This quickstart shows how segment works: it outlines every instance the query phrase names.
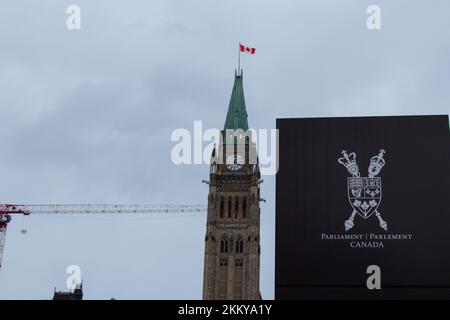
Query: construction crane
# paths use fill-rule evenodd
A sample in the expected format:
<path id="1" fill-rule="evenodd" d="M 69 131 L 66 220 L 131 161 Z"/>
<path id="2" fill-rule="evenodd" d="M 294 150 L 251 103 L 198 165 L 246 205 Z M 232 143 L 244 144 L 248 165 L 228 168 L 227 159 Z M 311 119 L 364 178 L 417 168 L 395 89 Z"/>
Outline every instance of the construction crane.
<path id="1" fill-rule="evenodd" d="M 11 219 L 12 215 L 59 214 L 112 214 L 147 213 L 201 213 L 207 211 L 207 205 L 132 205 L 98 204 L 58 204 L 36 205 L 26 205 L 0 204 L 0 270 L 2 265 L 2 261 L 6 235 L 7 226 Z"/>

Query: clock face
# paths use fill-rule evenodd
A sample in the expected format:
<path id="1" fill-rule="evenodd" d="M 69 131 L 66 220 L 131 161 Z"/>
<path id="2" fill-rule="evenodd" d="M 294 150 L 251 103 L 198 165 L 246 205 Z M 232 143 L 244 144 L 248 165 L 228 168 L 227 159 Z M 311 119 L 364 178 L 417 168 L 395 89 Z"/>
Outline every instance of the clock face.
<path id="1" fill-rule="evenodd" d="M 231 155 L 227 157 L 226 161 L 227 167 L 229 170 L 236 171 L 241 169 L 243 164 L 244 164 L 244 159 L 239 155 Z"/>

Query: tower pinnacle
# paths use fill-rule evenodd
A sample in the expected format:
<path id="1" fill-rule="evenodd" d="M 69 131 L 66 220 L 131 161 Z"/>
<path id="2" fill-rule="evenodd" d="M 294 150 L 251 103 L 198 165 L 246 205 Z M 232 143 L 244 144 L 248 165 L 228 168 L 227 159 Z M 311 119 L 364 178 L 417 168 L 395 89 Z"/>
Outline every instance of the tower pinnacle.
<path id="1" fill-rule="evenodd" d="M 241 70 L 241 74 L 235 73 L 234 83 L 230 100 L 226 119 L 224 127 L 224 130 L 231 129 L 235 130 L 242 129 L 245 133 L 249 128 L 248 124 L 243 87 L 243 76 Z"/>

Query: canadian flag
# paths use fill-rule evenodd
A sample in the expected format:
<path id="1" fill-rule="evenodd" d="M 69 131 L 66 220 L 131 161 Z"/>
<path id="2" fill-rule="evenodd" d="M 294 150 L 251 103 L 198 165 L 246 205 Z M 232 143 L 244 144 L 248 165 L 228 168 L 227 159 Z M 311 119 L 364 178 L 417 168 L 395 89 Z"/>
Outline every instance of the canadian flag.
<path id="1" fill-rule="evenodd" d="M 240 44 L 239 43 L 240 47 L 240 52 L 246 52 L 250 54 L 255 54 L 256 50 L 256 48 L 245 47 L 247 46 Z"/>

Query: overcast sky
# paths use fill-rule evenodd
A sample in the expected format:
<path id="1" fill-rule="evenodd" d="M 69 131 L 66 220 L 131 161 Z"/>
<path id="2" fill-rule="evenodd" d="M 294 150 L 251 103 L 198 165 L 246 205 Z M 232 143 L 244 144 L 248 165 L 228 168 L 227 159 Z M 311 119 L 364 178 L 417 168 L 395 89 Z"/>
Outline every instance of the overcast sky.
<path id="1" fill-rule="evenodd" d="M 254 128 L 274 128 L 276 117 L 433 114 L 448 114 L 450 103 L 450 2 L 446 0 L 390 0 L 294 0 L 290 1 L 194 0 L 127 1 L 107 0 L 16 0 L 2 2 L 0 9 L 0 203 L 43 204 L 49 203 L 206 204 L 208 188 L 200 180 L 208 178 L 209 168 L 205 165 L 177 166 L 172 163 L 170 134 L 177 128 L 193 129 L 194 120 L 202 120 L 205 128 L 221 128 L 224 123 L 236 66 L 239 41 L 256 48 L 256 54 L 242 56 L 245 95 L 250 126 Z M 204 238 L 206 218 L 204 214 L 175 215 L 93 216 L 43 216 L 15 217 L 8 229 L 3 267 L 0 273 L 0 299 L 50 299 L 54 288 L 65 290 L 67 265 L 81 266 L 86 299 L 201 299 L 202 290 Z M 261 292 L 264 299 L 274 298 L 275 177 L 264 177 L 261 194 L 267 201 L 261 208 Z M 381 31 L 371 31 L 366 28 L 366 9 L 371 3 L 381 6 Z M 81 30 L 68 30 L 66 9 L 71 3 L 81 6 Z"/>

